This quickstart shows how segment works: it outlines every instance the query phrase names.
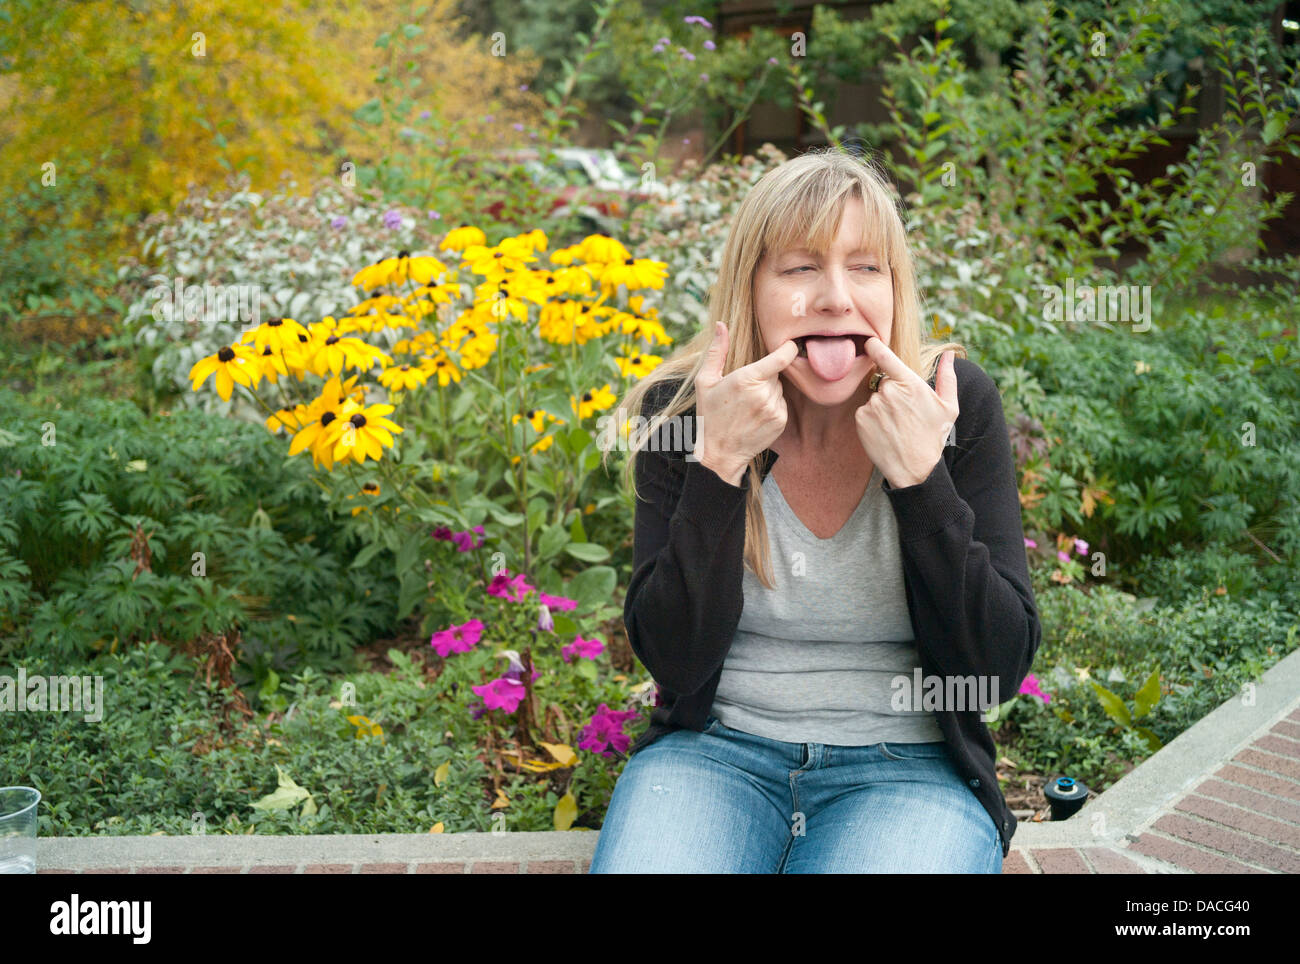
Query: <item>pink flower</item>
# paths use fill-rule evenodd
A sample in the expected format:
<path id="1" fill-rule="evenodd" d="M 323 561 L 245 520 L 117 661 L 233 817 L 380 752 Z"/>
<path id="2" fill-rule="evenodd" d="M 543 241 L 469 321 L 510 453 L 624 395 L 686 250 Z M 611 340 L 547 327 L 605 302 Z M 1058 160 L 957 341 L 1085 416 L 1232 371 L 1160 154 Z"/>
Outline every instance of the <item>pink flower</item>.
<path id="1" fill-rule="evenodd" d="M 498 678 L 487 684 L 472 687 L 473 692 L 483 698 L 486 709 L 501 709 L 507 713 L 514 713 L 526 692 L 524 685 L 516 680 L 505 678 Z"/>
<path id="2" fill-rule="evenodd" d="M 1067 553 L 1063 551 L 1057 551 L 1058 558 L 1062 561 L 1069 561 L 1069 557 Z"/>
<path id="3" fill-rule="evenodd" d="M 527 583 L 524 574 L 509 577 L 509 569 L 496 575 L 486 590 L 488 594 L 516 602 L 523 601 L 529 591 L 535 588 Z"/>
<path id="4" fill-rule="evenodd" d="M 622 732 L 622 728 L 627 721 L 634 719 L 639 715 L 636 710 L 626 711 L 612 711 L 605 703 L 601 703 L 599 708 L 581 732 L 580 748 L 606 756 L 611 754 L 607 751 L 626 752 L 630 744 L 630 737 Z"/>
<path id="5" fill-rule="evenodd" d="M 1037 543 L 1033 540 L 1028 538 L 1024 538 L 1024 543 L 1026 548 L 1037 548 Z"/>
<path id="6" fill-rule="evenodd" d="M 1089 547 L 1087 542 L 1077 537 L 1074 541 L 1075 548 L 1079 555 L 1087 555 Z"/>
<path id="7" fill-rule="evenodd" d="M 584 640 L 579 634 L 574 642 L 563 647 L 561 652 L 563 660 L 568 664 L 573 656 L 581 656 L 594 660 L 604 649 L 604 643 L 598 639 Z"/>
<path id="8" fill-rule="evenodd" d="M 1036 678 L 1033 674 L 1028 674 L 1017 693 L 1036 696 L 1042 699 L 1045 705 L 1050 702 L 1051 696 L 1040 688 L 1039 684 Z"/>
<path id="9" fill-rule="evenodd" d="M 485 625 L 476 618 L 458 626 L 452 625 L 448 629 L 432 633 L 430 644 L 443 658 L 454 652 L 461 653 L 468 652 L 479 640 Z"/>
<path id="10" fill-rule="evenodd" d="M 482 536 L 485 532 L 484 525 L 478 525 L 469 530 L 452 534 L 450 541 L 455 543 L 459 552 L 467 552 L 483 546 L 483 539 L 475 540 L 475 534 Z"/>
<path id="11" fill-rule="evenodd" d="M 577 604 L 576 600 L 558 596 L 553 596 L 543 592 L 540 595 L 540 602 L 553 610 L 557 610 L 566 611 L 575 609 Z"/>

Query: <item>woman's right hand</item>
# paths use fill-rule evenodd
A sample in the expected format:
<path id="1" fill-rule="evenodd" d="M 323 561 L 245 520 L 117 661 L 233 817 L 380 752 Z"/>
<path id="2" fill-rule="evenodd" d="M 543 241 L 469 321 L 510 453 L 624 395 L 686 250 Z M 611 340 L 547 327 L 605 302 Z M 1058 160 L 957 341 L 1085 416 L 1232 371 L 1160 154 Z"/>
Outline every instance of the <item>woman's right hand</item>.
<path id="1" fill-rule="evenodd" d="M 768 355 L 725 376 L 723 372 L 730 336 L 725 325 L 718 321 L 703 367 L 695 378 L 696 408 L 696 432 L 694 453 L 700 462 L 732 485 L 739 485 L 750 461 L 780 437 L 786 426 L 787 408 L 778 375 L 798 357 L 797 343 L 789 339 Z"/>

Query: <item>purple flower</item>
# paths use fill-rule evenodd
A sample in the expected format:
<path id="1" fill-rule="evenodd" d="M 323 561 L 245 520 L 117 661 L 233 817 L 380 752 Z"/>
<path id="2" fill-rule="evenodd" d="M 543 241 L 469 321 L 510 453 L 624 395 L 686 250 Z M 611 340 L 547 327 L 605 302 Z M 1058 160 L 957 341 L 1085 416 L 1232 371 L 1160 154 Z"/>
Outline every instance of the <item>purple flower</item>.
<path id="1" fill-rule="evenodd" d="M 524 685 L 518 681 L 506 678 L 499 678 L 487 684 L 472 687 L 473 692 L 482 697 L 487 709 L 501 709 L 508 713 L 514 713 L 526 692 Z"/>
<path id="2" fill-rule="evenodd" d="M 529 89 L 529 85 L 527 83 L 519 85 L 519 91 L 526 91 Z"/>
<path id="3" fill-rule="evenodd" d="M 453 532 L 447 525 L 438 525 L 432 532 L 432 536 L 435 540 L 452 541 L 453 537 Z"/>
<path id="4" fill-rule="evenodd" d="M 539 597 L 541 602 L 551 609 L 556 609 L 566 611 L 575 609 L 577 604 L 576 600 L 565 597 L 557 596 L 553 596 L 543 592 Z"/>
<path id="5" fill-rule="evenodd" d="M 621 731 L 627 721 L 634 719 L 639 715 L 636 710 L 624 711 L 613 711 L 605 703 L 601 703 L 599 708 L 581 732 L 580 748 L 606 756 L 610 755 L 609 750 L 625 753 L 630 744 L 630 737 Z"/>
<path id="6" fill-rule="evenodd" d="M 702 45 L 704 49 L 711 51 L 716 49 L 716 44 L 711 40 L 706 40 Z"/>
<path id="7" fill-rule="evenodd" d="M 1080 538 L 1076 538 L 1074 541 L 1075 548 L 1078 554 L 1083 555 L 1087 555 L 1089 547 L 1088 543 Z"/>
<path id="8" fill-rule="evenodd" d="M 1069 561 L 1069 557 L 1067 553 L 1063 551 L 1057 551 L 1058 558 L 1062 561 Z"/>
<path id="9" fill-rule="evenodd" d="M 341 215 L 334 218 L 330 223 L 332 228 L 339 230 L 345 227 L 347 223 L 347 218 Z"/>
<path id="10" fill-rule="evenodd" d="M 667 44 L 661 41 L 661 42 L 656 44 L 652 49 L 652 52 L 657 54 L 663 52 L 666 48 Z"/>
<path id="11" fill-rule="evenodd" d="M 431 111 L 426 109 L 421 111 L 419 115 L 420 119 L 428 119 L 431 115 Z"/>
<path id="12" fill-rule="evenodd" d="M 684 48 L 678 48 L 681 55 L 682 53 L 683 58 L 689 61 L 693 61 L 695 58 L 694 54 Z"/>
<path id="13" fill-rule="evenodd" d="M 772 65 L 777 65 L 778 63 L 777 58 L 773 57 L 769 57 L 768 63 Z"/>
<path id="14" fill-rule="evenodd" d="M 1024 543 L 1026 548 L 1037 548 L 1037 543 L 1033 540 L 1028 538 L 1024 538 Z"/>
<path id="15" fill-rule="evenodd" d="M 554 622 L 547 604 L 543 603 L 540 607 L 539 618 L 537 627 L 539 631 L 550 632 L 554 631 Z"/>
<path id="16" fill-rule="evenodd" d="M 512 577 L 508 576 L 509 570 L 496 575 L 485 591 L 489 594 L 515 602 L 523 601 L 529 591 L 536 588 L 526 583 L 524 573 Z"/>
<path id="17" fill-rule="evenodd" d="M 472 719 L 477 720 L 479 719 L 488 712 L 488 708 L 482 701 L 476 700 L 471 705 L 471 715 Z"/>
<path id="18" fill-rule="evenodd" d="M 522 122 L 516 122 L 512 124 L 513 129 L 517 131 L 522 132 L 524 128 Z"/>
<path id="19" fill-rule="evenodd" d="M 467 552 L 482 546 L 485 540 L 475 540 L 474 534 L 483 535 L 485 531 L 483 525 L 479 525 L 470 530 L 452 534 L 450 541 L 455 543 L 459 552 Z"/>
<path id="20" fill-rule="evenodd" d="M 441 213 L 433 210 L 429 210 L 427 213 L 429 218 L 434 219 L 441 219 Z"/>
<path id="21" fill-rule="evenodd" d="M 581 656 L 593 660 L 605 649 L 605 644 L 597 639 L 584 640 L 579 634 L 574 642 L 563 647 L 561 653 L 563 659 L 567 664 L 575 656 Z"/>
<path id="22" fill-rule="evenodd" d="M 1036 696 L 1042 699 L 1045 705 L 1050 702 L 1051 695 L 1042 690 L 1036 678 L 1033 674 L 1028 674 L 1017 693 Z"/>
<path id="23" fill-rule="evenodd" d="M 483 120 L 485 123 L 490 122 L 494 120 L 494 114 L 488 114 L 483 116 Z"/>
<path id="24" fill-rule="evenodd" d="M 688 16 L 684 18 L 684 23 L 689 24 L 696 23 L 708 29 L 712 29 L 712 25 L 704 18 L 700 16 Z"/>
<path id="25" fill-rule="evenodd" d="M 454 624 L 447 629 L 433 633 L 430 642 L 431 646 L 444 658 L 454 652 L 459 653 L 468 652 L 479 641 L 485 625 L 478 619 L 473 619 L 458 626 Z"/>
<path id="26" fill-rule="evenodd" d="M 391 209 L 384 214 L 383 219 L 385 226 L 392 231 L 401 226 L 402 220 L 401 214 L 394 209 Z"/>
<path id="27" fill-rule="evenodd" d="M 709 78 L 709 73 L 700 73 L 700 80 L 703 82 L 707 82 Z"/>

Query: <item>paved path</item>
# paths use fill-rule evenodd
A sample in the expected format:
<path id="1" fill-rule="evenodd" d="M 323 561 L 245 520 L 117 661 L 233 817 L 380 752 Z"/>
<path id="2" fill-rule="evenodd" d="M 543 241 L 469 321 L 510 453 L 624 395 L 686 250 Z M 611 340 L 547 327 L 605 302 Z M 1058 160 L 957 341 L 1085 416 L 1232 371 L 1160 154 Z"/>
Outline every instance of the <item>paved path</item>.
<path id="1" fill-rule="evenodd" d="M 1019 824 L 1003 873 L 1087 874 L 1198 873 L 1300 873 L 1300 654 L 1297 650 L 1268 671 L 1250 695 L 1231 699 L 1149 758 L 1068 821 Z M 505 873 L 586 873 L 598 836 L 596 832 L 271 836 L 224 835 L 45 838 L 38 841 L 39 873 Z"/>

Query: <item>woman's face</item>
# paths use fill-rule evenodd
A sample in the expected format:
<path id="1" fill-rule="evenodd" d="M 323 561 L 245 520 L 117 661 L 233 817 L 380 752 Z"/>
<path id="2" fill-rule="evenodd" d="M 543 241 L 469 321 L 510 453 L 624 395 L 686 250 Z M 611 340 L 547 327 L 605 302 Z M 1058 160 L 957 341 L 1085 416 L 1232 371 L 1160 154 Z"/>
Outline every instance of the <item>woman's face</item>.
<path id="1" fill-rule="evenodd" d="M 888 263 L 881 252 L 854 250 L 862 233 L 865 209 L 861 199 L 854 197 L 846 204 L 836 238 L 824 258 L 802 249 L 767 253 L 756 269 L 754 297 L 760 332 L 767 354 L 791 338 L 800 345 L 800 355 L 781 375 L 809 400 L 822 405 L 836 405 L 851 399 L 874 365 L 864 353 L 865 335 L 873 334 L 889 345 L 893 318 L 893 283 Z"/>

